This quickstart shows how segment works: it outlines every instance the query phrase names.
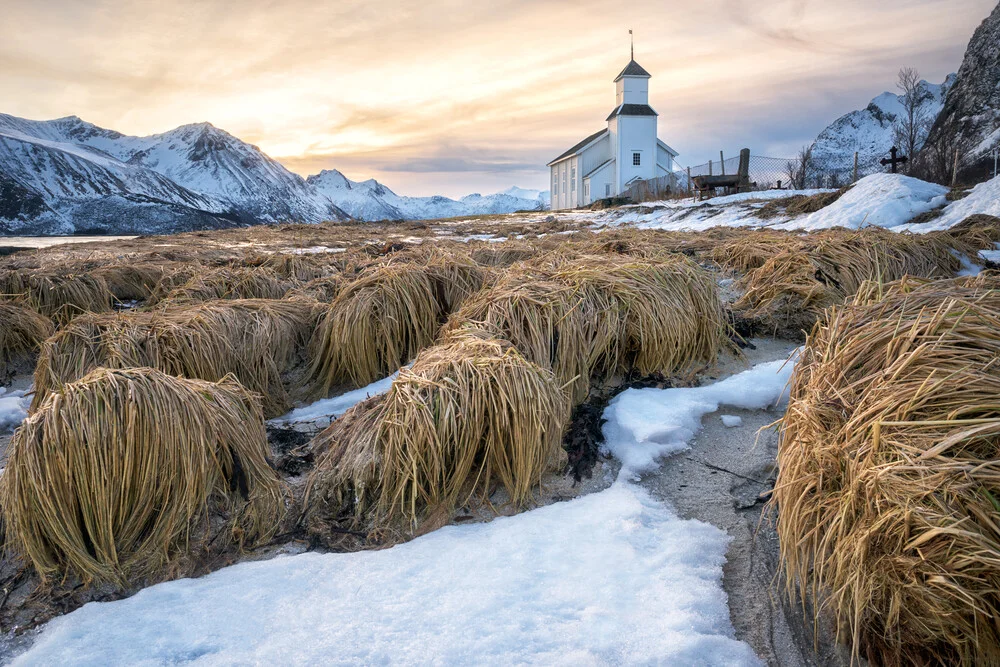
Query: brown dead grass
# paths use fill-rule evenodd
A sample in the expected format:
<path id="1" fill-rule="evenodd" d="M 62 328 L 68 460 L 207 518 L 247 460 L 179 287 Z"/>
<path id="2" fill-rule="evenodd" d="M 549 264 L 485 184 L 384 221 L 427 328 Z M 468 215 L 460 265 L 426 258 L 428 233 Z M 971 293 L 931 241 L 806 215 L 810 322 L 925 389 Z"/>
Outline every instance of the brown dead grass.
<path id="1" fill-rule="evenodd" d="M 1000 286 L 996 276 L 944 281 L 908 280 L 887 287 L 873 282 L 864 286 L 855 305 L 832 309 L 811 333 L 792 380 L 791 401 L 781 425 L 778 477 L 772 502 L 777 511 L 782 561 L 790 595 L 811 599 L 820 613 L 831 611 L 854 652 L 879 665 L 925 664 L 1000 665 L 1000 529 L 996 520 L 1000 507 Z"/>

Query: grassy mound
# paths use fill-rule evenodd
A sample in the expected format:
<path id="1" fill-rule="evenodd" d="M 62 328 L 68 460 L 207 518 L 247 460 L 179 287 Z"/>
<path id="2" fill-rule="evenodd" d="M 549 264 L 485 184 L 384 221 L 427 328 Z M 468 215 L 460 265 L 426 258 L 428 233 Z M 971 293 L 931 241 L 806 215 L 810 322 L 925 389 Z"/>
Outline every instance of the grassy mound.
<path id="1" fill-rule="evenodd" d="M 995 276 L 932 282 L 907 280 L 887 288 L 869 283 L 853 305 L 832 309 L 811 333 L 792 381 L 791 401 L 782 424 L 778 459 L 780 472 L 774 492 L 782 559 L 790 594 L 811 598 L 819 611 L 831 610 L 856 655 L 865 654 L 873 664 L 998 664 L 1000 655 L 1000 531 L 1000 365 L 1000 281 Z"/>
<path id="2" fill-rule="evenodd" d="M 580 402 L 586 397 L 592 376 L 605 377 L 634 370 L 641 374 L 684 371 L 699 362 L 713 362 L 725 342 L 725 320 L 713 276 L 683 256 L 675 256 L 655 262 L 640 262 L 621 257 L 546 258 L 542 263 L 513 269 L 487 289 L 470 298 L 448 323 L 447 331 L 459 330 L 468 325 L 481 326 L 513 344 L 529 361 L 552 370 L 560 382 L 568 385 L 573 402 Z"/>
<path id="3" fill-rule="evenodd" d="M 550 372 L 531 363 L 507 343 L 486 339 L 478 332 L 465 332 L 448 343 L 421 352 L 411 368 L 402 370 L 387 395 L 361 403 L 319 435 L 313 445 L 323 452 L 309 481 L 305 502 L 309 529 L 320 535 L 328 534 L 331 522 L 377 531 L 394 527 L 404 531 L 433 514 L 445 514 L 478 492 L 488 495 L 494 483 L 503 486 L 513 504 L 520 506 L 528 502 L 543 473 L 560 458 L 562 434 L 568 415 L 566 398 Z"/>
<path id="4" fill-rule="evenodd" d="M 97 268 L 91 271 L 91 275 L 104 280 L 110 292 L 116 300 L 123 302 L 135 301 L 141 302 L 149 300 L 164 276 L 166 270 L 163 264 L 145 263 L 117 264 Z"/>
<path id="5" fill-rule="evenodd" d="M 312 328 L 314 302 L 303 300 L 234 300 L 208 302 L 185 307 L 174 307 L 152 312 L 137 312 L 84 316 L 76 319 L 43 344 L 34 378 L 36 391 L 32 409 L 38 409 L 48 392 L 81 378 L 97 367 L 121 368 L 152 367 L 172 375 L 218 382 L 231 372 L 244 386 L 262 395 L 265 414 L 270 417 L 282 414 L 290 408 L 290 400 L 282 383 L 282 374 L 292 369 L 304 349 Z"/>
<path id="6" fill-rule="evenodd" d="M 42 578 L 73 573 L 83 580 L 124 584 L 139 578 L 170 578 L 172 563 L 211 536 L 210 548 L 219 549 L 231 543 L 252 544 L 270 538 L 284 510 L 278 478 L 266 462 L 267 447 L 262 414 L 256 400 L 232 378 L 219 383 L 179 379 L 151 369 L 98 370 L 48 396 L 36 412 L 19 428 L 11 442 L 6 470 L 0 478 L 0 499 L 10 544 L 32 563 Z M 224 526 L 210 526 L 209 514 L 224 517 Z"/>
<path id="7" fill-rule="evenodd" d="M 10 270 L 0 273 L 0 295 L 21 299 L 42 315 L 64 323 L 83 313 L 100 313 L 112 310 L 113 297 L 104 278 L 99 275 L 93 275 L 86 273 L 32 272 Z"/>
<path id="8" fill-rule="evenodd" d="M 313 339 L 313 378 L 319 392 L 326 395 L 332 387 L 347 384 L 363 386 L 388 375 L 414 358 L 418 351 L 432 344 L 442 322 L 459 303 L 481 287 L 485 276 L 483 269 L 469 260 L 464 261 L 435 260 L 428 264 L 392 263 L 371 269 L 362 277 L 344 286 L 329 307 Z"/>
<path id="9" fill-rule="evenodd" d="M 924 277 L 954 277 L 962 262 L 953 250 L 951 241 L 943 235 L 923 236 L 892 232 L 876 227 L 859 231 L 831 230 L 817 233 L 803 239 L 802 244 L 775 254 L 762 265 L 739 280 L 736 287 L 744 292 L 734 308 L 748 318 L 760 321 L 763 327 L 780 334 L 793 337 L 811 329 L 826 308 L 842 303 L 866 281 L 871 280 L 887 283 L 908 275 Z"/>
<path id="10" fill-rule="evenodd" d="M 170 291 L 165 297 L 165 301 L 173 303 L 184 303 L 201 302 L 222 299 L 281 299 L 293 285 L 289 280 L 281 277 L 272 269 L 265 267 L 247 267 L 245 268 L 220 268 L 208 271 L 194 273 L 186 282 Z"/>
<path id="11" fill-rule="evenodd" d="M 50 320 L 23 304 L 14 301 L 0 300 L 0 373 L 5 365 L 15 357 L 23 354 L 37 351 L 42 342 L 52 334 L 54 329 Z"/>

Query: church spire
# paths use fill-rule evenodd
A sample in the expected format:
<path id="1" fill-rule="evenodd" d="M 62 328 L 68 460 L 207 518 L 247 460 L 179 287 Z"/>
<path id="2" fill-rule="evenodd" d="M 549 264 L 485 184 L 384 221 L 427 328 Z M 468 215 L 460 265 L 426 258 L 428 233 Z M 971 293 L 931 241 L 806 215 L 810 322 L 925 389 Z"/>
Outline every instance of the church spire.
<path id="1" fill-rule="evenodd" d="M 634 41 L 633 30 L 629 28 L 630 42 L 630 60 L 634 61 Z"/>

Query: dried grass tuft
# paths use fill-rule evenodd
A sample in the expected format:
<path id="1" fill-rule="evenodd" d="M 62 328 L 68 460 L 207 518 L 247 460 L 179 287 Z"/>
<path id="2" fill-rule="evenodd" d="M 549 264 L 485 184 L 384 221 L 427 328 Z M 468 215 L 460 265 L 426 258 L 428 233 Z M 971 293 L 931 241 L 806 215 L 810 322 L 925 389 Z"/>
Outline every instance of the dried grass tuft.
<path id="1" fill-rule="evenodd" d="M 293 286 L 292 282 L 279 276 L 271 268 L 257 267 L 247 268 L 222 268 L 196 273 L 185 283 L 175 288 L 166 295 L 165 301 L 176 304 L 203 302 L 222 299 L 232 300 L 243 299 L 281 299 Z"/>
<path id="2" fill-rule="evenodd" d="M 818 615 L 828 610 L 835 616 L 842 637 L 851 643 L 855 656 L 864 655 L 874 664 L 1000 664 L 1000 523 L 1000 279 L 994 276 L 934 282 L 910 279 L 888 286 L 867 283 L 853 305 L 831 309 L 810 335 L 792 380 L 791 401 L 781 425 L 778 478 L 774 492 L 782 559 L 789 595 L 812 600 Z"/>
<path id="3" fill-rule="evenodd" d="M 282 375 L 292 369 L 302 355 L 314 322 L 314 303 L 304 300 L 233 300 L 208 302 L 191 306 L 166 308 L 157 311 L 83 316 L 75 320 L 43 344 L 34 377 L 36 392 L 32 408 L 37 410 L 48 393 L 81 378 L 97 367 L 121 368 L 152 367 L 173 375 L 218 382 L 229 374 L 235 375 L 243 385 L 263 396 L 265 414 L 270 417 L 282 414 L 290 407 L 291 401 L 282 382 Z"/>
<path id="4" fill-rule="evenodd" d="M 830 230 L 811 235 L 799 245 L 774 255 L 761 266 L 739 280 L 735 286 L 744 294 L 733 306 L 746 317 L 759 321 L 766 328 L 780 334 L 793 337 L 811 329 L 826 307 L 842 303 L 866 281 L 871 280 L 887 283 L 908 275 L 926 277 L 952 277 L 960 268 L 961 262 L 949 239 L 943 236 L 923 236 L 892 232 L 879 228 L 869 228 L 860 231 Z"/>
<path id="5" fill-rule="evenodd" d="M 219 383 L 179 379 L 151 369 L 98 370 L 48 396 L 37 411 L 23 423 L 11 442 L 6 470 L 0 478 L 0 501 L 6 522 L 8 543 L 30 560 L 42 578 L 73 574 L 84 580 L 122 585 L 140 578 L 170 578 L 175 561 L 197 548 L 219 550 L 231 544 L 252 545 L 271 538 L 284 510 L 280 482 L 266 461 L 267 441 L 258 402 L 235 380 L 228 378 Z M 212 525 L 212 519 L 221 519 L 223 525 Z"/>
<path id="6" fill-rule="evenodd" d="M 103 277 L 86 273 L 61 272 L 33 272 L 9 270 L 0 275 L 0 294 L 6 297 L 20 299 L 44 316 L 54 319 L 59 322 L 67 322 L 78 315 L 89 312 L 98 313 L 112 311 L 113 297 Z"/>
<path id="7" fill-rule="evenodd" d="M 486 274 L 483 269 L 469 260 L 439 258 L 422 265 L 403 262 L 376 267 L 360 278 L 344 286 L 337 297 L 330 305 L 313 339 L 313 379 L 320 393 L 327 394 L 332 387 L 348 384 L 363 386 L 391 373 L 414 358 L 419 351 L 432 343 L 442 322 L 463 300 L 482 286 Z"/>
<path id="8" fill-rule="evenodd" d="M 54 329 L 51 321 L 26 305 L 14 301 L 0 300 L 0 373 L 7 363 L 17 356 L 36 352 L 43 341 L 53 334 Z"/>
<path id="9" fill-rule="evenodd" d="M 446 326 L 447 333 L 471 324 L 486 328 L 512 343 L 532 362 L 552 370 L 559 381 L 569 385 L 573 403 L 586 399 L 592 377 L 608 377 L 634 370 L 641 374 L 685 372 L 699 363 L 711 363 L 725 344 L 726 323 L 713 276 L 686 258 L 674 255 L 656 262 L 607 257 L 562 258 L 553 255 L 536 264 L 515 269 L 467 301 Z"/>
<path id="10" fill-rule="evenodd" d="M 397 529 L 404 533 L 432 515 L 449 512 L 477 493 L 488 496 L 496 483 L 505 489 L 511 503 L 519 507 L 529 502 L 541 475 L 561 458 L 561 436 L 568 417 L 567 400 L 550 372 L 528 361 L 508 343 L 483 338 L 483 332 L 471 331 L 453 336 L 451 342 L 421 352 L 411 368 L 403 369 L 387 394 L 360 404 L 318 436 L 313 447 L 323 452 L 310 479 L 305 502 L 308 521 L 313 531 L 325 535 L 332 521 L 376 532 Z"/>

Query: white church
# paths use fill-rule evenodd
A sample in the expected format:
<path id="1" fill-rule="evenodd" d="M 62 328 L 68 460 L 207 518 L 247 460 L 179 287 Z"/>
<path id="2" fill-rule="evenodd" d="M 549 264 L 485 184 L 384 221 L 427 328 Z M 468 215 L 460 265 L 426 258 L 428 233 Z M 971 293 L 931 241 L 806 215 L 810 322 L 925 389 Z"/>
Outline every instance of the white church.
<path id="1" fill-rule="evenodd" d="M 616 196 L 637 180 L 648 180 L 673 173 L 673 159 L 679 154 L 657 137 L 657 113 L 649 106 L 648 83 L 651 75 L 635 61 L 634 56 L 614 81 L 616 85 L 616 106 L 607 119 L 607 128 L 587 137 L 548 164 L 551 171 L 551 209 L 566 209 L 587 205 L 599 199 Z"/>

